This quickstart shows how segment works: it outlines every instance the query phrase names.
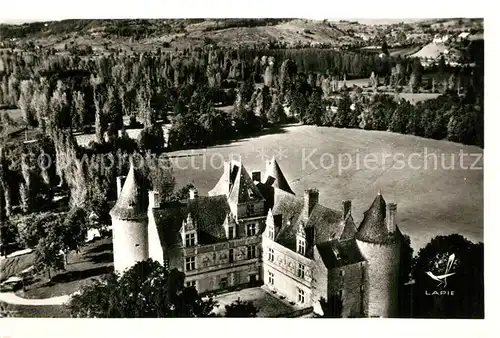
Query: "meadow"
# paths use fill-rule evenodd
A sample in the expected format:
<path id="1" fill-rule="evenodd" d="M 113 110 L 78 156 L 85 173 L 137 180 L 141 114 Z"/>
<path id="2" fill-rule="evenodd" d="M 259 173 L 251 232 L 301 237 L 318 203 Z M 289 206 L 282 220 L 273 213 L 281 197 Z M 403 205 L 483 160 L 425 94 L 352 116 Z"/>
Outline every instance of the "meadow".
<path id="1" fill-rule="evenodd" d="M 403 232 L 410 235 L 413 248 L 417 251 L 438 234 L 459 233 L 473 241 L 483 241 L 483 150 L 478 147 L 387 132 L 308 126 L 288 126 L 276 133 L 263 135 L 205 149 L 185 150 L 168 153 L 172 158 L 175 176 L 178 187 L 191 183 L 198 188 L 200 195 L 204 195 L 215 186 L 222 173 L 222 160 L 238 154 L 249 172 L 256 170 L 265 171 L 264 159 L 275 155 L 292 188 L 297 195 L 302 195 L 305 188 L 317 188 L 320 192 L 320 203 L 325 206 L 340 210 L 342 200 L 351 199 L 353 207 L 352 213 L 357 225 L 361 222 L 364 211 L 368 209 L 379 189 L 387 202 L 398 203 L 398 225 Z M 460 155 L 461 151 L 469 156 L 464 155 L 461 164 Z M 349 157 L 353 163 L 349 166 Z"/>

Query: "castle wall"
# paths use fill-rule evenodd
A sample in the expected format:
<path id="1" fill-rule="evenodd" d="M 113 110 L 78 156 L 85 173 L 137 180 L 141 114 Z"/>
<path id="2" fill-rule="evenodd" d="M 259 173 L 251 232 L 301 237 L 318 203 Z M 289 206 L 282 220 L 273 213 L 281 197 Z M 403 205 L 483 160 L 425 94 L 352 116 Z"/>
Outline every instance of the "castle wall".
<path id="1" fill-rule="evenodd" d="M 261 242 L 261 236 L 246 237 L 214 244 L 183 248 L 178 248 L 170 249 L 167 253 L 170 268 L 176 268 L 185 273 L 186 277 L 186 282 L 196 281 L 196 285 L 198 292 L 202 293 L 211 291 L 227 289 L 240 285 L 248 284 L 251 280 L 257 282 L 262 281 L 261 262 L 262 249 Z M 195 257 L 195 269 L 191 271 L 186 271 L 185 261 L 186 257 Z M 247 246 L 256 246 L 255 258 L 247 259 Z M 230 262 L 230 250 L 233 250 L 234 261 Z"/>
<path id="2" fill-rule="evenodd" d="M 299 289 L 304 291 L 304 306 L 310 306 L 312 303 L 312 269 L 315 262 L 275 242 L 270 240 L 266 237 L 263 237 L 263 264 L 264 282 L 268 287 L 277 291 L 279 295 L 284 295 L 289 301 L 298 302 Z M 304 278 L 298 276 L 298 268 L 299 264 L 304 265 Z M 273 261 L 269 261 L 269 249 L 274 249 L 274 257 Z M 271 272 L 274 276 L 274 283 L 270 285 L 269 278 Z"/>
<path id="3" fill-rule="evenodd" d="M 160 240 L 155 220 L 151 209 L 149 209 L 148 214 L 148 247 L 149 255 L 148 257 L 163 264 L 164 260 L 163 251 Z"/>
<path id="4" fill-rule="evenodd" d="M 367 317 L 396 317 L 398 313 L 397 304 L 398 306 L 398 282 L 399 268 L 400 246 L 399 242 L 392 244 L 384 245 L 374 244 L 356 240 L 356 241 L 361 252 L 367 261 L 366 280 L 365 284 L 366 309 L 365 309 Z"/>
<path id="5" fill-rule="evenodd" d="M 323 263 L 320 257 L 320 255 L 316 247 L 314 247 L 314 251 L 313 256 L 318 258 L 313 261 L 312 270 L 313 278 L 312 283 L 312 287 L 311 300 L 313 304 L 319 302 L 321 298 L 328 299 L 328 270 Z"/>
<path id="6" fill-rule="evenodd" d="M 329 270 L 328 276 L 328 294 L 331 300 L 335 296 L 339 296 L 339 292 L 341 291 L 340 297 L 342 306 L 341 317 L 360 317 L 364 316 L 364 276 L 365 267 L 363 266 L 364 262 L 352 264 Z"/>
<path id="7" fill-rule="evenodd" d="M 243 219 L 247 217 L 254 217 L 265 216 L 265 214 L 264 201 L 261 201 L 257 202 L 250 202 L 246 203 L 238 204 L 236 209 L 237 211 L 237 218 L 239 219 Z M 253 208 L 254 212 L 250 215 L 247 216 L 247 205 L 249 204 L 253 204 Z"/>
<path id="8" fill-rule="evenodd" d="M 113 253 L 114 259 L 114 268 L 117 273 L 121 273 L 135 264 L 135 263 L 148 259 L 148 242 L 147 219 L 138 221 L 128 220 L 120 220 L 116 218 L 112 218 Z"/>

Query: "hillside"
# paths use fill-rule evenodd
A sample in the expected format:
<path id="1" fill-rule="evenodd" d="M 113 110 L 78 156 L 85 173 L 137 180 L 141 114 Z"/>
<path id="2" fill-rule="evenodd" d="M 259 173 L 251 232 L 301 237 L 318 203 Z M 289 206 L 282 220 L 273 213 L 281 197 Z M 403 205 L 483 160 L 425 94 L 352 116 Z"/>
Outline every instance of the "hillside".
<path id="1" fill-rule="evenodd" d="M 361 41 L 338 28 L 332 23 L 312 20 L 292 19 L 191 19 L 187 20 L 65 20 L 61 21 L 33 23 L 21 25 L 0 25 L 0 39 L 15 39 L 34 40 L 39 45 L 63 49 L 64 45 L 79 44 L 85 44 L 90 45 L 98 49 L 119 48 L 125 49 L 129 48 L 138 49 L 158 47 L 182 48 L 188 45 L 195 46 L 210 43 L 222 45 L 261 44 L 275 43 L 279 42 L 293 46 L 299 44 L 318 44 L 339 45 Z"/>
<path id="2" fill-rule="evenodd" d="M 453 143 L 385 132 L 306 126 L 294 126 L 286 128 L 280 133 L 242 140 L 226 145 L 197 150 L 172 152 L 178 187 L 191 183 L 196 185 L 201 195 L 205 195 L 216 183 L 222 173 L 221 158 L 227 159 L 232 153 L 240 155 L 249 172 L 265 168 L 260 156 L 263 151 L 267 156 L 284 154 L 278 161 L 293 190 L 300 196 L 306 188 L 318 188 L 320 192 L 320 203 L 339 210 L 343 199 L 352 199 L 353 215 L 357 225 L 380 189 L 387 202 L 398 203 L 398 224 L 402 231 L 410 235 L 414 249 L 421 248 L 433 237 L 439 234 L 460 233 L 474 241 L 483 241 L 483 170 L 460 170 L 458 155 L 462 149 L 465 153 L 482 153 L 481 148 Z M 332 165 L 331 156 L 337 161 L 339 155 L 350 154 L 355 162 L 355 155 L 359 154 L 361 167 L 353 166 L 339 171 L 339 163 Z M 423 156 L 430 153 L 442 154 L 447 167 L 454 156 L 455 170 L 444 170 L 439 162 L 435 171 L 433 159 L 427 160 L 427 170 L 424 165 Z M 382 156 L 393 156 L 395 161 L 400 156 L 406 160 L 414 153 L 411 163 L 414 168 L 421 166 L 420 170 L 406 166 L 402 169 L 390 158 L 382 165 Z M 362 165 L 366 155 L 376 157 L 375 165 Z M 474 157 L 464 157 L 464 164 L 469 167 L 474 161 Z M 322 154 L 325 168 L 320 167 Z M 347 163 L 347 157 L 343 157 L 344 168 Z M 310 162 L 304 161 L 311 153 Z M 476 165 L 483 167 L 482 160 Z"/>

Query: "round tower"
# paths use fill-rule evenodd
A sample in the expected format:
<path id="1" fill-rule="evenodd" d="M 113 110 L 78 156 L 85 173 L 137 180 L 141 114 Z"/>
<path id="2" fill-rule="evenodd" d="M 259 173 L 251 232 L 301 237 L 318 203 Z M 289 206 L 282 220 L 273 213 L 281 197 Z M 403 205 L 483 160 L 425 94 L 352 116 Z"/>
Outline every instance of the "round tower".
<path id="1" fill-rule="evenodd" d="M 143 191 L 144 186 L 138 182 L 138 175 L 131 163 L 130 169 L 122 187 L 123 177 L 117 177 L 117 188 L 118 198 L 110 213 L 112 221 L 113 252 L 115 272 L 119 274 L 139 262 L 148 259 L 148 229 L 147 200 Z"/>
<path id="2" fill-rule="evenodd" d="M 380 192 L 373 202 L 369 210 L 365 212 L 364 218 L 355 236 L 357 244 L 361 253 L 366 261 L 364 285 L 364 303 L 365 315 L 369 317 L 397 317 L 398 313 L 398 299 L 400 252 L 400 239 L 396 224 L 396 204 L 390 203 L 387 206 Z"/>

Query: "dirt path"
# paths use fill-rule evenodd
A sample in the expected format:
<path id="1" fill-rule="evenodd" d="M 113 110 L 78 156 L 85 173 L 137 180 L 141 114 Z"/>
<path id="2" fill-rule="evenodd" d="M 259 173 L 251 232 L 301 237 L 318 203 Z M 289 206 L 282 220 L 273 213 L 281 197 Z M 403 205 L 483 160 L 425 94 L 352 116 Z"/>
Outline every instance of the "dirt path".
<path id="1" fill-rule="evenodd" d="M 62 305 L 68 301 L 70 297 L 69 295 L 55 297 L 43 299 L 28 299 L 19 297 L 15 293 L 11 292 L 6 292 L 4 293 L 0 293 L 0 301 L 10 304 L 19 305 L 39 306 L 48 305 Z"/>

